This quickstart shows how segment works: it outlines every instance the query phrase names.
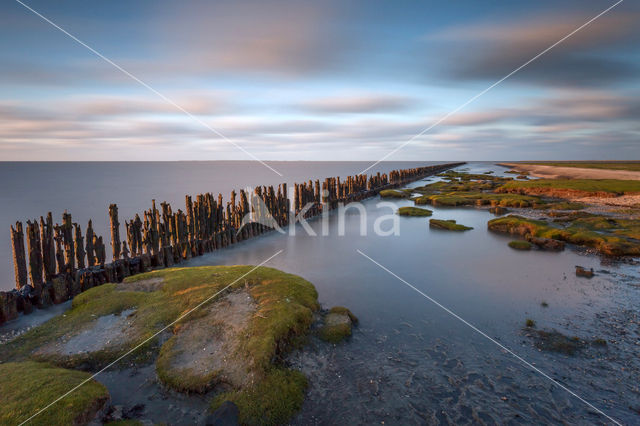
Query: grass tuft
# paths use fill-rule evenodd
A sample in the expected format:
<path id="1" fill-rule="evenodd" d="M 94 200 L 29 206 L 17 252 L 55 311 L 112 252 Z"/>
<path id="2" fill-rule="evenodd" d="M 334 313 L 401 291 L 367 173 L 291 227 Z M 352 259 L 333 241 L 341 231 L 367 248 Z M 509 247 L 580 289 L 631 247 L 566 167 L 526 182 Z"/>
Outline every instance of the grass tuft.
<path id="1" fill-rule="evenodd" d="M 397 214 L 403 216 L 407 216 L 422 217 L 431 216 L 433 212 L 430 210 L 422 208 L 413 207 L 409 206 L 410 207 L 400 207 L 397 212 Z"/>
<path id="2" fill-rule="evenodd" d="M 527 250 L 531 250 L 533 246 L 530 242 L 521 240 L 515 240 L 508 243 L 508 246 L 514 249 L 519 250 L 523 250 L 523 251 Z"/>
<path id="3" fill-rule="evenodd" d="M 438 229 L 453 231 L 464 231 L 473 229 L 474 228 L 466 226 L 459 224 L 457 224 L 455 220 L 448 220 L 430 219 L 429 223 L 431 227 Z"/>
<path id="4" fill-rule="evenodd" d="M 30 361 L 0 364 L 0 424 L 6 425 L 13 424 L 19 424 L 27 419 L 60 396 L 77 386 L 90 377 L 88 373 L 55 367 L 49 364 Z M 90 379 L 79 391 L 73 392 L 31 420 L 29 424 L 38 425 L 67 424 L 88 424 L 109 400 L 108 390 L 101 384 Z"/>

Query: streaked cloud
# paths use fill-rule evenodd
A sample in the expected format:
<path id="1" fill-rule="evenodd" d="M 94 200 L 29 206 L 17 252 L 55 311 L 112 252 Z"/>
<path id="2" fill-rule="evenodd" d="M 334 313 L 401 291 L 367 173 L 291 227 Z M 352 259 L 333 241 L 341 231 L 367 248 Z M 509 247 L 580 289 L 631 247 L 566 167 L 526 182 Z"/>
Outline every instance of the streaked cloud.
<path id="1" fill-rule="evenodd" d="M 308 100 L 301 103 L 299 107 L 311 113 L 324 113 L 333 114 L 350 113 L 352 114 L 394 112 L 398 112 L 409 109 L 419 103 L 416 100 L 407 96 L 384 94 L 375 95 L 369 94 L 362 94 L 358 95 L 350 95 L 326 97 Z"/>
<path id="2" fill-rule="evenodd" d="M 552 10 L 537 15 L 473 24 L 457 25 L 426 36 L 425 40 L 430 44 L 449 46 L 449 59 L 442 70 L 447 76 L 462 80 L 497 80 L 523 64 L 585 23 L 603 9 L 602 5 L 591 8 L 591 15 L 582 10 L 571 12 Z M 548 85 L 599 85 L 637 77 L 639 69 L 637 61 L 626 59 L 624 52 L 638 53 L 635 47 L 640 37 L 640 12 L 635 8 L 631 10 L 613 12 L 603 16 L 570 37 L 521 70 L 514 79 Z"/>

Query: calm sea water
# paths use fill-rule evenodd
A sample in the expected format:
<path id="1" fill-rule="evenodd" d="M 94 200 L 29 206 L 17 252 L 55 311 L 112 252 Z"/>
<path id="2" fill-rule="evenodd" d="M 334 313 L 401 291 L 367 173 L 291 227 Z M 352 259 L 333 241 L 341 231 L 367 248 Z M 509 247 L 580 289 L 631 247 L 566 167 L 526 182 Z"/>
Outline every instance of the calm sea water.
<path id="1" fill-rule="evenodd" d="M 293 424 L 560 424 L 606 424 L 610 423 L 574 396 L 550 382 L 434 303 L 444 306 L 623 424 L 640 423 L 640 360 L 637 347 L 640 340 L 640 282 L 637 265 L 613 262 L 571 248 L 559 253 L 537 251 L 521 252 L 508 248 L 509 237 L 488 232 L 485 225 L 493 216 L 483 209 L 431 207 L 434 218 L 453 219 L 475 229 L 460 234 L 430 229 L 427 218 L 400 217 L 400 234 L 383 238 L 373 233 L 373 222 L 390 209 L 378 209 L 379 197 L 365 201 L 367 236 L 359 234 L 360 216 L 354 209 L 346 218 L 346 235 L 340 236 L 336 212 L 329 217 L 328 236 L 322 236 L 322 221 L 316 220 L 310 224 L 319 236 L 310 236 L 298 228 L 295 236 L 274 233 L 190 260 L 182 265 L 259 264 L 279 250 L 283 252 L 266 265 L 303 276 L 316 286 L 323 307 L 347 306 L 361 319 L 350 341 L 336 346 L 315 342 L 290 357 L 291 366 L 302 370 L 309 378 L 309 390 L 302 410 L 293 420 Z M 279 182 L 265 170 L 241 171 L 237 163 L 194 163 L 144 164 L 145 173 L 128 164 L 101 164 L 92 165 L 101 171 L 104 181 L 80 180 L 83 197 L 74 201 L 72 188 L 65 185 L 66 203 L 51 194 L 44 200 L 30 200 L 21 191 L 14 216 L 23 217 L 54 203 L 61 210 L 72 201 L 80 216 L 101 215 L 106 230 L 106 206 L 109 201 L 119 203 L 123 216 L 146 207 L 151 196 L 181 203 L 183 193 L 211 190 L 228 192 L 232 188 L 257 182 Z M 144 416 L 158 422 L 189 424 L 199 420 L 207 405 L 205 400 L 153 398 L 162 389 L 156 384 L 153 368 L 136 373 L 109 371 L 97 377 L 108 386 L 114 404 L 129 406 L 145 404 Z M 605 348 L 590 347 L 573 356 L 537 350 L 523 325 L 527 317 L 535 320 L 539 329 L 554 330 L 585 339 L 603 338 L 609 342 Z M 353 163 L 292 163 L 279 166 L 294 180 L 355 172 Z M 426 298 L 358 253 L 359 249 L 434 300 Z M 575 264 L 599 271 L 593 279 L 577 278 L 574 273 Z M 469 163 L 471 172 L 503 171 L 490 163 Z M 387 169 L 403 167 L 407 164 L 384 164 Z M 123 387 L 123 380 L 135 380 L 133 387 Z M 412 205 L 410 201 L 398 200 L 396 206 Z M 80 178 L 83 173 L 57 170 Z M 163 177 L 163 169 L 172 170 L 170 178 Z M 48 191 L 36 190 L 43 198 Z"/>
<path id="2" fill-rule="evenodd" d="M 61 222 L 62 213 L 66 210 L 71 213 L 74 221 L 82 225 L 85 232 L 88 220 L 92 219 L 96 233 L 104 237 L 107 248 L 107 259 L 110 258 L 108 207 L 112 202 L 118 204 L 121 227 L 120 236 L 125 235 L 124 221 L 151 207 L 151 200 L 170 202 L 175 211 L 179 208 L 184 209 L 185 196 L 208 192 L 219 193 L 227 200 L 231 191 L 261 185 L 291 184 L 329 177 L 354 175 L 369 166 L 371 162 L 269 162 L 285 176 L 281 177 L 256 161 L 203 161 L 199 162 L 0 162 L 0 259 L 0 290 L 12 289 L 15 284 L 11 252 L 9 227 L 18 220 L 38 219 L 51 211 L 55 221 Z M 371 169 L 368 174 L 439 163 L 438 162 L 383 162 Z"/>

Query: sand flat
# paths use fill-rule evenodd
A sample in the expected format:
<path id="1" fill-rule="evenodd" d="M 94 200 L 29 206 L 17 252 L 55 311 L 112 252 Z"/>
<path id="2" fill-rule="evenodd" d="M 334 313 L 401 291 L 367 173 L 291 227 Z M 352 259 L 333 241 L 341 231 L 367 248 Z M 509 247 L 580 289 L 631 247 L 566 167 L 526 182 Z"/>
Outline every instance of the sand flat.
<path id="1" fill-rule="evenodd" d="M 608 179 L 631 180 L 640 180 L 640 172 L 621 170 L 615 170 L 587 168 L 550 166 L 546 165 L 515 163 L 500 163 L 499 165 L 512 168 L 517 171 L 524 171 L 529 172 L 531 176 L 553 179 Z"/>

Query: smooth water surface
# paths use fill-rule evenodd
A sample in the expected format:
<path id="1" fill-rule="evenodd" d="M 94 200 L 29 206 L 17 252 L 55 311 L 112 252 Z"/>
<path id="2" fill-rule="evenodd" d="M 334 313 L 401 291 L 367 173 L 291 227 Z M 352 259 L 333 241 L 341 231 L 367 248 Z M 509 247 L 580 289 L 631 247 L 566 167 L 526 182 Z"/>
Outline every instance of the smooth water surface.
<path id="1" fill-rule="evenodd" d="M 216 194 L 221 193 L 227 202 L 231 191 L 262 185 L 292 184 L 329 177 L 355 175 L 365 168 L 371 166 L 371 162 L 269 162 L 272 166 L 282 173 L 282 177 L 255 161 L 214 161 L 186 162 L 0 162 L 0 260 L 0 290 L 7 290 L 15 287 L 9 227 L 17 221 L 33 220 L 52 212 L 54 221 L 60 223 L 63 211 L 71 213 L 74 222 L 81 224 L 84 234 L 88 220 L 92 218 L 95 232 L 104 237 L 107 253 L 107 260 L 111 258 L 108 210 L 109 204 L 116 203 L 119 209 L 120 231 L 121 238 L 126 235 L 124 223 L 150 207 L 152 198 L 156 200 L 159 209 L 159 202 L 166 201 L 172 204 L 173 210 L 184 209 L 185 196 L 209 192 Z M 442 162 L 402 162 L 382 162 L 367 172 L 370 174 L 428 165 Z"/>
<path id="2" fill-rule="evenodd" d="M 360 214 L 351 208 L 345 222 L 346 235 L 339 236 L 339 215 L 334 211 L 329 217 L 326 236 L 321 218 L 309 223 L 318 236 L 309 236 L 298 224 L 295 235 L 274 232 L 186 262 L 179 266 L 259 264 L 282 249 L 282 253 L 265 265 L 300 275 L 316 285 L 324 309 L 337 305 L 349 307 L 361 320 L 350 341 L 334 346 L 312 339 L 310 345 L 288 357 L 291 367 L 301 369 L 309 379 L 309 390 L 301 412 L 292 420 L 294 424 L 524 424 L 539 423 L 612 424 L 610 420 L 503 349 L 507 348 L 615 420 L 629 425 L 640 422 L 639 362 L 640 334 L 638 265 L 612 262 L 571 248 L 559 253 L 514 251 L 506 245 L 512 238 L 488 232 L 486 224 L 493 217 L 486 209 L 426 207 L 434 210 L 433 218 L 454 219 L 475 229 L 461 233 L 429 229 L 428 218 L 399 217 L 400 235 L 383 237 L 373 233 L 373 222 L 395 209 L 379 208 L 380 198 L 365 200 L 367 236 L 359 235 Z M 180 409 L 184 397 L 162 395 L 159 401 L 152 368 L 134 380 L 131 391 L 123 392 L 123 373 L 113 371 L 97 377 L 110 388 L 114 405 L 146 404 L 144 416 L 153 420 L 187 424 L 201 418 L 206 402 L 191 399 Z M 588 347 L 573 356 L 537 350 L 524 325 L 527 318 L 535 319 L 538 329 L 555 330 L 584 339 L 605 338 L 607 347 Z M 123 189 L 120 201 L 123 211 L 145 207 Z M 599 271 L 593 279 L 577 278 L 574 272 L 575 264 Z M 490 163 L 471 163 L 471 172 L 502 171 Z M 395 277 L 360 254 L 359 250 L 399 277 Z M 393 201 L 395 206 L 412 205 L 410 200 Z M 336 169 L 333 173 L 315 172 L 317 177 L 343 173 Z M 309 164 L 302 171 L 312 175 Z"/>

